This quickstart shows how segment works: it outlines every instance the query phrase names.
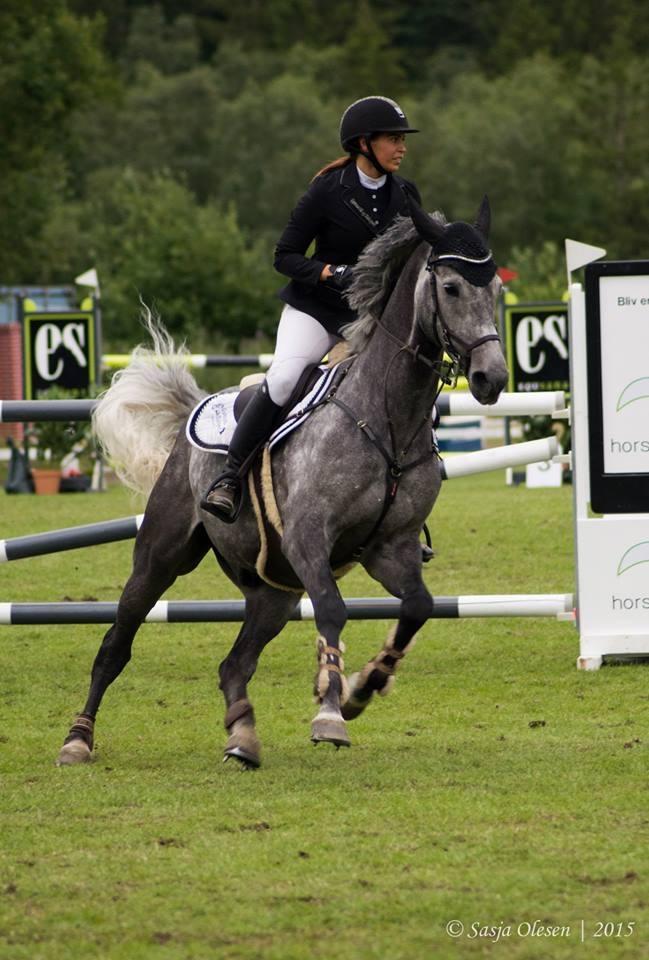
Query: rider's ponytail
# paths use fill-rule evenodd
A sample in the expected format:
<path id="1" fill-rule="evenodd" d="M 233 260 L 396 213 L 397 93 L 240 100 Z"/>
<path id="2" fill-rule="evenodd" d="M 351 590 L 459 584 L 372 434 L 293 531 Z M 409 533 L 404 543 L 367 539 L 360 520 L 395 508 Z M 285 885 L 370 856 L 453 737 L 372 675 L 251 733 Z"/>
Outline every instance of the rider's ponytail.
<path id="1" fill-rule="evenodd" d="M 312 182 L 320 176 L 325 174 L 335 169 L 341 168 L 348 165 L 353 162 L 353 157 L 349 155 L 344 155 L 329 163 L 313 175 Z"/>

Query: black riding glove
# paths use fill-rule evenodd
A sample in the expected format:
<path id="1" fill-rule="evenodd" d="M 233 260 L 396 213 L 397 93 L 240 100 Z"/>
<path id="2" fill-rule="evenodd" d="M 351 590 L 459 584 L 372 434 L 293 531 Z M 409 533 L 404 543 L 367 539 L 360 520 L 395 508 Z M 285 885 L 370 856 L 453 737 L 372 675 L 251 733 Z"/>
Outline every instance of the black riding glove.
<path id="1" fill-rule="evenodd" d="M 345 264 L 341 264 L 343 265 L 331 266 L 332 274 L 328 281 L 341 292 L 347 290 L 353 278 L 352 266 Z"/>

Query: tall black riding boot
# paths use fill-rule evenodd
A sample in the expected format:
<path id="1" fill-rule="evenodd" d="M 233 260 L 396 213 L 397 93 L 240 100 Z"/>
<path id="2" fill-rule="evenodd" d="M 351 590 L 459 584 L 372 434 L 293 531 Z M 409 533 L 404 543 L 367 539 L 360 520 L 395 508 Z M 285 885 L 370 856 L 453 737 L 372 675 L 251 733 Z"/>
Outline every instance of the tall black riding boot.
<path id="1" fill-rule="evenodd" d="M 242 487 L 242 478 L 253 455 L 269 436 L 277 420 L 282 408 L 274 403 L 269 396 L 267 385 L 264 380 L 243 411 L 234 432 L 223 469 L 207 492 L 200 504 L 202 509 L 226 522 L 234 522 L 240 509 Z"/>

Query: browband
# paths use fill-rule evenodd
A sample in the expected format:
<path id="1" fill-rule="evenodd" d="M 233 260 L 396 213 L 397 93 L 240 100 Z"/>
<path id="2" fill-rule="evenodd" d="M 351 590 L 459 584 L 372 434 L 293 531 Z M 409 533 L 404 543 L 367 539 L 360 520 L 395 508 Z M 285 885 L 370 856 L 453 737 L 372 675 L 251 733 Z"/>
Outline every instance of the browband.
<path id="1" fill-rule="evenodd" d="M 433 264 L 442 260 L 448 259 L 459 260 L 470 263 L 479 264 L 483 264 L 489 262 L 492 258 L 492 251 L 489 251 L 485 257 L 477 259 L 453 253 L 451 254 L 443 254 L 430 259 L 428 264 Z"/>

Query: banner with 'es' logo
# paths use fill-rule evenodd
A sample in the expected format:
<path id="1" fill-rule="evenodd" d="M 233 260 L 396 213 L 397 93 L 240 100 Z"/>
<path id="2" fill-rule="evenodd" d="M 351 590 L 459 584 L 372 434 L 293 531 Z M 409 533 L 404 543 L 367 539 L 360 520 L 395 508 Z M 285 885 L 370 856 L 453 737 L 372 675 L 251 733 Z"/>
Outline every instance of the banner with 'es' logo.
<path id="1" fill-rule="evenodd" d="M 521 303 L 505 307 L 505 324 L 508 360 L 510 375 L 509 389 L 518 392 L 528 392 L 558 390 L 570 391 L 567 303 L 561 302 L 546 302 L 542 303 Z"/>
<path id="2" fill-rule="evenodd" d="M 62 312 L 55 313 L 24 311 L 23 318 L 24 393 L 26 399 L 36 399 L 53 386 L 86 393 L 96 381 L 95 325 L 94 313 L 88 311 Z"/>

